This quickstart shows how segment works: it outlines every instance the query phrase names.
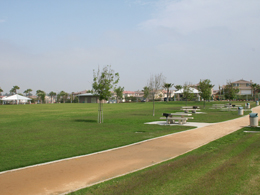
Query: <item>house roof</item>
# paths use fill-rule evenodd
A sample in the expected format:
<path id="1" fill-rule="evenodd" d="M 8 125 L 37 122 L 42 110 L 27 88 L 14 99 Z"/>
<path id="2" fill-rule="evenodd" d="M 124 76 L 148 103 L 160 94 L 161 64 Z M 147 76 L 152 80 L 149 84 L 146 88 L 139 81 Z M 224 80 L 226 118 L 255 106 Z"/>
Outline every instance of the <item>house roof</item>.
<path id="1" fill-rule="evenodd" d="M 84 94 L 88 91 L 86 90 L 78 92 L 76 92 L 72 93 L 75 95 L 82 94 Z"/>
<path id="2" fill-rule="evenodd" d="M 248 81 L 241 79 L 239 80 L 231 83 L 252 83 L 252 80 Z"/>
<path id="3" fill-rule="evenodd" d="M 133 91 L 124 91 L 123 94 L 135 94 L 135 92 Z"/>

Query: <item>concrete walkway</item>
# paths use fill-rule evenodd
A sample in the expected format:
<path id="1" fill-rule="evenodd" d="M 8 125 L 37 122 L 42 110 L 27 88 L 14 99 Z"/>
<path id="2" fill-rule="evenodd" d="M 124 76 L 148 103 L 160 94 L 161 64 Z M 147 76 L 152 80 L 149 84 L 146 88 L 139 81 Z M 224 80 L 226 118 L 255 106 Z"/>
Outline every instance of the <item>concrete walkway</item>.
<path id="1" fill-rule="evenodd" d="M 96 183 L 150 166 L 176 157 L 233 132 L 245 126 L 249 125 L 249 115 L 229 121 L 210 125 L 178 133 L 173 134 L 158 138 L 119 148 L 102 152 L 75 158 L 48 163 L 42 165 L 29 167 L 0 173 L 0 195 L 34 195 L 57 194 L 61 194 L 88 186 Z M 260 106 L 253 108 L 253 112 L 260 113 Z"/>

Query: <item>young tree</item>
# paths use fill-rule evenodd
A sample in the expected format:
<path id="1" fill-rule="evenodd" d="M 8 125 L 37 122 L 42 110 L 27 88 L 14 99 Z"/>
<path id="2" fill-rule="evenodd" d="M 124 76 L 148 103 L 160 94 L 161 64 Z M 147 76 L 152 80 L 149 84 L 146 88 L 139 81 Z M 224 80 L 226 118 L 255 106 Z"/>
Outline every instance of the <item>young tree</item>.
<path id="1" fill-rule="evenodd" d="M 41 90 L 37 90 L 36 93 L 38 97 L 38 99 L 42 100 L 41 101 L 41 105 L 42 103 L 43 102 L 44 102 L 46 94 L 45 92 Z"/>
<path id="2" fill-rule="evenodd" d="M 118 102 L 119 97 L 121 100 L 123 96 L 124 87 L 119 87 L 121 86 L 117 87 L 117 89 L 115 86 L 114 90 L 117 96 L 116 98 L 117 104 Z"/>
<path id="3" fill-rule="evenodd" d="M 210 80 L 208 79 L 206 79 L 202 81 L 200 80 L 198 87 L 199 92 L 200 96 L 204 99 L 204 110 L 205 108 L 205 104 L 206 100 L 209 100 L 211 96 L 211 89 L 215 86 L 213 85 L 212 85 Z"/>
<path id="4" fill-rule="evenodd" d="M 56 94 L 56 93 L 52 91 L 48 94 L 51 96 L 51 101 L 53 104 L 53 96 L 57 95 Z"/>
<path id="5" fill-rule="evenodd" d="M 189 84 L 185 83 L 183 87 L 183 98 L 186 99 L 186 105 L 187 107 L 187 102 L 188 100 L 192 100 L 194 98 L 194 94 L 193 94 Z"/>
<path id="6" fill-rule="evenodd" d="M 167 90 L 167 103 L 169 99 L 168 96 L 169 98 L 169 88 L 170 88 L 175 84 L 169 83 L 164 83 L 163 87 Z"/>
<path id="7" fill-rule="evenodd" d="M 93 82 L 92 86 L 95 94 L 96 94 L 99 96 L 99 100 L 98 119 L 98 123 L 102 123 L 103 121 L 103 109 L 102 100 L 109 100 L 107 99 L 111 96 L 111 92 L 110 91 L 113 87 L 113 86 L 119 82 L 119 73 L 115 73 L 114 70 L 112 70 L 110 65 L 106 65 L 108 66 L 103 67 L 102 73 L 99 68 L 97 72 L 96 73 L 94 69 L 93 72 Z"/>
<path id="8" fill-rule="evenodd" d="M 224 88 L 224 95 L 226 99 L 231 100 L 235 99 L 236 96 L 239 91 L 239 89 L 233 86 L 231 82 L 232 81 L 227 81 L 227 83 L 225 87 Z"/>
<path id="9" fill-rule="evenodd" d="M 146 99 L 146 103 L 148 100 L 148 96 L 149 98 L 150 91 L 149 87 L 145 86 L 142 91 L 144 92 L 144 96 L 142 96 Z"/>
<path id="10" fill-rule="evenodd" d="M 162 73 L 155 75 L 151 75 L 149 81 L 148 80 L 148 84 L 150 91 L 151 96 L 152 94 L 153 102 L 153 116 L 155 116 L 155 95 L 157 91 L 163 87 L 163 85 L 165 78 L 162 74 Z"/>

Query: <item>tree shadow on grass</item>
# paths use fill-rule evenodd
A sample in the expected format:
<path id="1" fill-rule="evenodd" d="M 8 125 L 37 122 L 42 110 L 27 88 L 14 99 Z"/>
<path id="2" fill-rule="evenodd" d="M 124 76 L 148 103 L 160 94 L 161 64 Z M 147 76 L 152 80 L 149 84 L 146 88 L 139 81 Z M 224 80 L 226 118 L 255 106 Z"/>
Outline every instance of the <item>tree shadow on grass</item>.
<path id="1" fill-rule="evenodd" d="M 76 119 L 75 122 L 80 122 L 93 123 L 97 123 L 97 120 L 83 119 Z"/>

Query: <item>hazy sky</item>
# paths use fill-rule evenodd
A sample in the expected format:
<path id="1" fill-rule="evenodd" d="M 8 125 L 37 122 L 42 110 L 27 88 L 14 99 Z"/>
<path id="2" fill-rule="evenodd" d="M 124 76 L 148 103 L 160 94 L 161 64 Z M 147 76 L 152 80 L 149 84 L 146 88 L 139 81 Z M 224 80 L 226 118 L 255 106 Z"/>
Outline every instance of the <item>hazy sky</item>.
<path id="1" fill-rule="evenodd" d="M 146 85 L 150 75 L 162 73 L 166 78 L 166 82 L 182 85 L 186 82 L 196 84 L 202 79 L 210 79 L 216 87 L 225 84 L 227 80 L 236 81 L 241 79 L 250 80 L 260 84 L 260 0 L 254 0 L 103 0 L 0 0 L 0 86 L 6 93 L 15 85 L 20 86 L 19 93 L 29 88 L 33 89 L 33 93 L 39 89 L 48 92 L 53 91 L 58 92 L 62 90 L 69 92 L 74 92 L 91 89 L 93 77 L 93 69 L 102 68 L 106 65 L 111 65 L 114 70 L 120 74 L 119 86 L 124 86 L 126 90 L 140 90 Z"/>

